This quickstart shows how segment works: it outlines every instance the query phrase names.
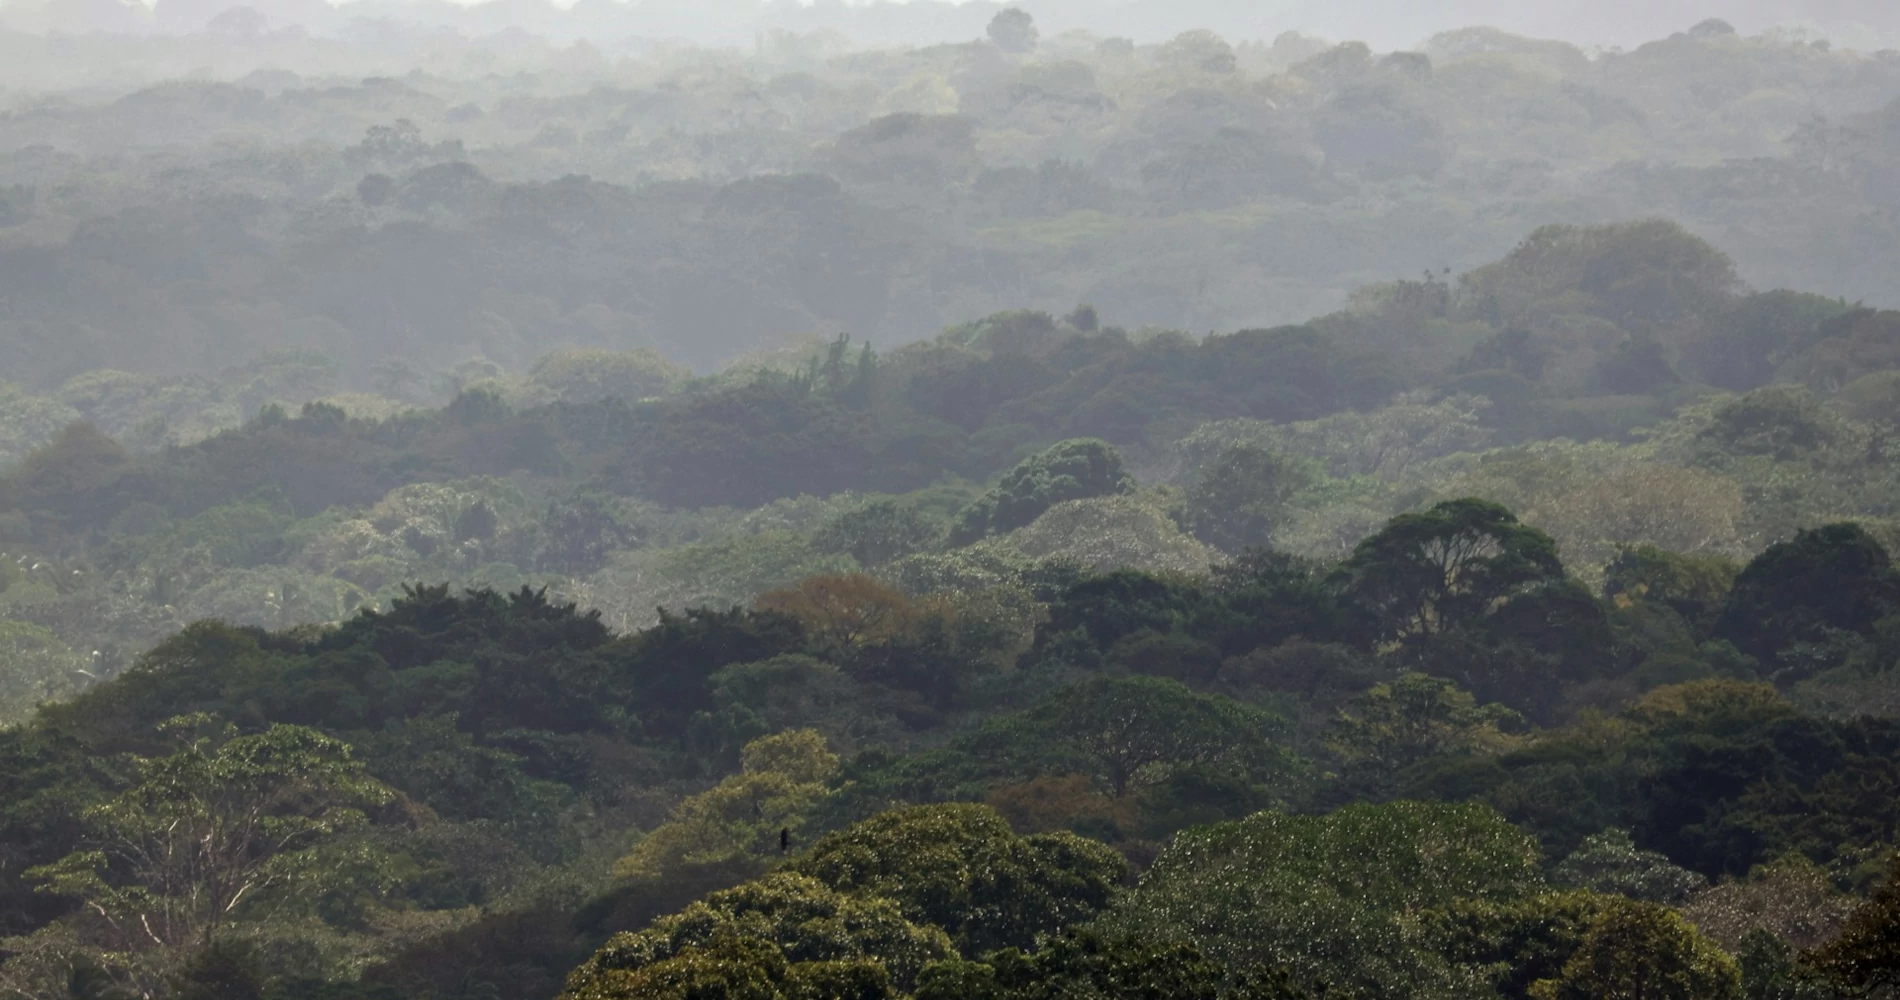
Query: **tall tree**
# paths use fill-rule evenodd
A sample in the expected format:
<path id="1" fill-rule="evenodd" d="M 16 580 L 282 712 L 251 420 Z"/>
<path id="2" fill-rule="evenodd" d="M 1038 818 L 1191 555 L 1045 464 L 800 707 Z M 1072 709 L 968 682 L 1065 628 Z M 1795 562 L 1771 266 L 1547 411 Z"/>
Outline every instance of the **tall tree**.
<path id="1" fill-rule="evenodd" d="M 47 891 L 80 899 L 131 943 L 141 940 L 159 947 L 209 946 L 241 906 L 321 879 L 310 863 L 322 841 L 366 821 L 365 808 L 387 801 L 391 793 L 366 775 L 346 744 L 304 726 L 276 725 L 259 734 L 239 735 L 229 726 L 213 736 L 193 735 L 214 723 L 203 715 L 178 717 L 165 728 L 190 738 L 172 755 L 140 762 L 140 781 L 115 798 L 89 810 L 85 816 L 92 833 L 92 845 L 35 871 Z"/>
<path id="2" fill-rule="evenodd" d="M 1368 615 L 1378 640 L 1401 640 L 1425 636 L 1479 620 L 1513 596 L 1542 584 L 1560 582 L 1565 574 L 1554 541 L 1540 530 L 1521 524 L 1508 509 L 1488 501 L 1470 498 L 1442 502 L 1426 511 L 1402 514 L 1359 544 L 1339 572 L 1347 597 Z"/>
<path id="3" fill-rule="evenodd" d="M 1627 900 L 1612 905 L 1594 924 L 1557 979 L 1533 983 L 1530 994 L 1536 1000 L 1741 1000 L 1741 976 L 1735 961 L 1675 912 L 1658 904 Z"/>

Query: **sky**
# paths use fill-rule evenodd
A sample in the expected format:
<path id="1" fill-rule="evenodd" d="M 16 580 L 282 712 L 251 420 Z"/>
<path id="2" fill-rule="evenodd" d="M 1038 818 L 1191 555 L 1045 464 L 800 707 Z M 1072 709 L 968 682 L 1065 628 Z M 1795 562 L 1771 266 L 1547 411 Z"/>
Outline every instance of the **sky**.
<path id="1" fill-rule="evenodd" d="M 1040 0 L 1023 0 L 1020 5 L 1033 13 L 1042 8 L 1044 21 L 1089 20 L 1127 22 L 1132 34 L 1163 35 L 1192 26 L 1210 27 L 1230 37 L 1270 38 L 1288 29 L 1329 38 L 1362 40 L 1380 49 L 1402 49 L 1445 29 L 1483 24 L 1533 36 L 1561 38 L 1584 45 L 1631 46 L 1686 29 L 1707 18 L 1720 16 L 1748 35 L 1776 25 L 1801 24 L 1846 46 L 1900 40 L 1900 0 Z"/>
<path id="2" fill-rule="evenodd" d="M 1101 36 L 1120 35 L 1151 43 L 1194 28 L 1209 28 L 1232 40 L 1269 40 L 1289 30 L 1334 41 L 1359 40 L 1383 51 L 1411 48 L 1441 30 L 1485 24 L 1532 37 L 1560 38 L 1583 46 L 1630 47 L 1684 30 L 1707 18 L 1720 17 L 1747 35 L 1775 26 L 1801 26 L 1810 38 L 1826 38 L 1837 46 L 1866 50 L 1900 47 L 1900 0 L 1008 0 L 1033 14 L 1048 35 L 1080 27 Z M 864 7 L 858 0 L 630 0 L 633 10 L 620 12 L 612 20 L 647 37 L 669 37 L 718 44 L 749 44 L 756 24 L 785 23 L 785 7 L 797 3 L 833 8 Z M 829 18 L 815 10 L 791 21 L 812 24 L 830 23 L 857 29 L 860 42 L 932 44 L 975 37 L 1000 0 L 968 0 L 962 9 L 945 5 L 957 0 L 913 0 L 934 5 L 935 11 L 837 11 Z M 58 4 L 97 28 L 126 18 L 107 9 L 121 4 L 159 4 L 158 21 L 201 26 L 200 12 L 248 4 L 273 13 L 308 8 L 322 0 L 0 0 L 0 16 Z M 502 23 L 546 0 L 499 0 L 480 21 Z M 383 10 L 406 3 L 470 5 L 495 0 L 369 0 Z M 579 25 L 535 24 L 542 19 L 529 10 L 520 18 L 530 30 L 545 26 L 559 35 Z M 192 11 L 183 21 L 164 17 L 166 4 Z M 626 0 L 578 0 L 591 5 Z M 576 0 L 551 0 L 558 6 L 571 6 Z M 778 16 L 763 16 L 771 5 Z"/>

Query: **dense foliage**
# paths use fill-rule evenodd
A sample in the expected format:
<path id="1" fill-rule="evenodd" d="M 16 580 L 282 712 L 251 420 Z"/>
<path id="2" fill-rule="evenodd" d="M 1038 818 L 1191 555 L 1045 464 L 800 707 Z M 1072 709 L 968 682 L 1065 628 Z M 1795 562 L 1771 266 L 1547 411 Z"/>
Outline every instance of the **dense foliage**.
<path id="1" fill-rule="evenodd" d="M 0 81 L 46 75 L 60 45 L 206 56 L 204 79 L 138 90 L 142 62 L 43 104 L 0 91 L 0 563 L 0 990 L 24 1000 L 891 1000 L 1887 997 L 1900 987 L 1900 450 L 1900 314 L 1837 297 L 1888 290 L 1900 61 L 1710 23 L 1636 51 L 1594 53 L 1473 28 L 1391 55 L 1298 37 L 1238 47 L 1204 31 L 1152 46 L 1043 30 L 1027 10 L 997 12 L 981 41 L 912 51 L 834 50 L 820 37 L 772 35 L 747 56 L 658 47 L 618 63 L 549 55 L 522 37 L 506 58 L 442 36 L 439 72 L 334 85 L 283 71 L 216 83 L 248 45 L 296 66 L 332 42 L 243 7 L 183 37 L 0 35 Z"/>

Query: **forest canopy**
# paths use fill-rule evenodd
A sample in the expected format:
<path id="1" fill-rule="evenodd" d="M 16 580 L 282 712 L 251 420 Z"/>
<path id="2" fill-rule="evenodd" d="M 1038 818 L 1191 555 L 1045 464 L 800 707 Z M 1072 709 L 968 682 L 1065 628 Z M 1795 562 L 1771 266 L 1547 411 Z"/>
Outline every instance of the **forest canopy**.
<path id="1" fill-rule="evenodd" d="M 1751 6 L 1624 49 L 1454 28 L 1397 51 L 1305 35 L 1151 29 L 1193 5 L 1127 4 L 1087 28 L 1061 4 L 446 5 L 21 1 L 0 5 L 0 990 L 21 1000 L 1375 1000 L 1818 1000 L 1890 996 L 1900 984 L 1900 317 L 1891 282 L 1900 264 L 1900 64 L 1890 12 L 1770 28 Z M 743 47 L 692 44 L 759 26 Z"/>

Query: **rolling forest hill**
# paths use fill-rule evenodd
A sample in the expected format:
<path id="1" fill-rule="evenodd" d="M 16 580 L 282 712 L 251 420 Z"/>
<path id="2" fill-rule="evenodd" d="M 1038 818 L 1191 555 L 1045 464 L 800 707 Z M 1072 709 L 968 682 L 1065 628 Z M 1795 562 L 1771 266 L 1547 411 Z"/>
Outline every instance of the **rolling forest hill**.
<path id="1" fill-rule="evenodd" d="M 439 409 L 337 391 L 334 366 L 319 354 L 283 352 L 210 378 L 89 372 L 48 393 L 6 397 L 16 462 L 0 476 L 0 610 L 15 659 L 6 679 L 7 716 L 121 669 L 165 634 L 203 617 L 277 630 L 385 605 L 416 580 L 498 588 L 549 587 L 625 631 L 654 622 L 654 608 L 727 607 L 814 574 L 871 571 L 913 596 L 1034 582 L 1045 566 L 1202 572 L 1221 555 L 1260 545 L 1336 561 L 1394 514 L 1472 495 L 1502 502 L 1558 540 L 1565 560 L 1594 588 L 1623 547 L 1642 544 L 1742 561 L 1802 528 L 1849 518 L 1891 538 L 1897 315 L 1790 291 L 1751 292 L 1719 251 L 1665 222 L 1593 228 L 1541 228 L 1505 258 L 1461 276 L 1368 286 L 1345 309 L 1298 326 L 1196 337 L 1104 327 L 1094 310 L 1002 313 L 884 353 L 842 337 L 696 378 L 649 351 L 571 350 L 550 355 L 518 375 L 491 366 L 460 369 Z"/>
<path id="2" fill-rule="evenodd" d="M 1900 705 L 1900 572 L 1892 565 L 1897 315 L 1800 292 L 1750 290 L 1725 255 L 1671 223 L 1543 228 L 1473 272 L 1362 288 L 1345 309 L 1296 326 L 1197 337 L 1106 326 L 1094 310 L 1000 313 L 885 352 L 840 336 L 697 378 L 651 351 L 561 351 L 520 372 L 465 366 L 439 409 L 340 393 L 324 356 L 284 352 L 211 378 L 96 372 L 8 404 L 47 415 L 0 480 L 7 729 L 0 729 L 0 979 L 22 996 L 567 997 L 1594 996 L 1659 977 L 1677 997 L 1858 996 L 1890 969 Z"/>
<path id="3" fill-rule="evenodd" d="M 1645 547 L 1613 565 L 1602 601 L 1568 574 L 1551 539 L 1493 503 L 1461 499 L 1393 519 L 1335 567 L 1256 550 L 1201 578 L 1130 570 L 1044 574 L 1032 594 L 1047 611 L 1026 637 L 977 592 L 919 600 L 865 575 L 815 577 L 731 611 L 695 610 L 625 635 L 540 593 L 422 589 L 330 628 L 255 629 L 200 622 L 165 640 L 119 677 L 3 732 L 5 981 L 29 997 L 72 988 L 277 996 L 541 996 L 566 995 L 647 998 L 739 980 L 759 995 L 1042 996 L 1053 980 L 1118 994 L 1145 982 L 1171 996 L 1377 996 L 1432 987 L 1494 997 L 1663 975 L 1688 979 L 1679 997 L 1733 996 L 1780 981 L 1830 997 L 1878 975 L 1893 917 L 1882 874 L 1892 851 L 1900 724 L 1866 712 L 1889 685 L 1900 578 L 1882 545 L 1851 523 L 1805 531 L 1742 566 Z"/>
<path id="4" fill-rule="evenodd" d="M 1060 313 L 1088 301 L 1115 325 L 1203 331 L 1272 327 L 1336 309 L 1366 282 L 1482 265 L 1538 226 L 1670 217 L 1728 250 L 1749 282 L 1891 306 L 1900 56 L 1847 49 L 1787 31 L 1743 37 L 1718 20 L 1618 53 L 1476 28 L 1441 33 L 1409 53 L 1286 35 L 1267 45 L 1192 31 L 1161 44 L 1027 29 L 952 45 L 857 50 L 825 33 L 769 35 L 749 52 L 610 42 L 575 47 L 516 33 L 446 35 L 385 22 L 359 26 L 368 43 L 303 35 L 265 20 L 175 37 L 0 37 L 0 314 L 7 379 L 41 392 L 94 368 L 169 375 L 217 370 L 287 346 L 326 354 L 351 391 L 397 386 L 479 358 L 520 369 L 555 347 L 653 348 L 704 373 L 791 335 L 843 330 L 888 348 L 972 317 L 1018 307 Z M 70 80 L 72 66 L 108 67 L 133 79 Z"/>
<path id="5" fill-rule="evenodd" d="M 1394 53 L 1287 33 L 1266 44 L 1199 31 L 1137 45 L 996 9 L 973 42 L 866 49 L 828 32 L 772 32 L 745 51 L 560 32 L 624 15 L 600 6 L 362 7 L 384 19 L 297 24 L 336 10 L 276 1 L 231 11 L 168 1 L 138 30 L 62 36 L 59 19 L 147 15 L 62 1 L 0 14 L 0 434 L 0 991 L 23 1000 L 1588 1000 L 1831 1000 L 1892 995 L 1900 970 L 1900 317 L 1893 294 L 1900 59 L 1782 28 L 1745 36 L 1716 18 L 1625 52 L 1464 28 Z M 948 16 L 948 7 L 778 10 L 797 24 Z"/>

